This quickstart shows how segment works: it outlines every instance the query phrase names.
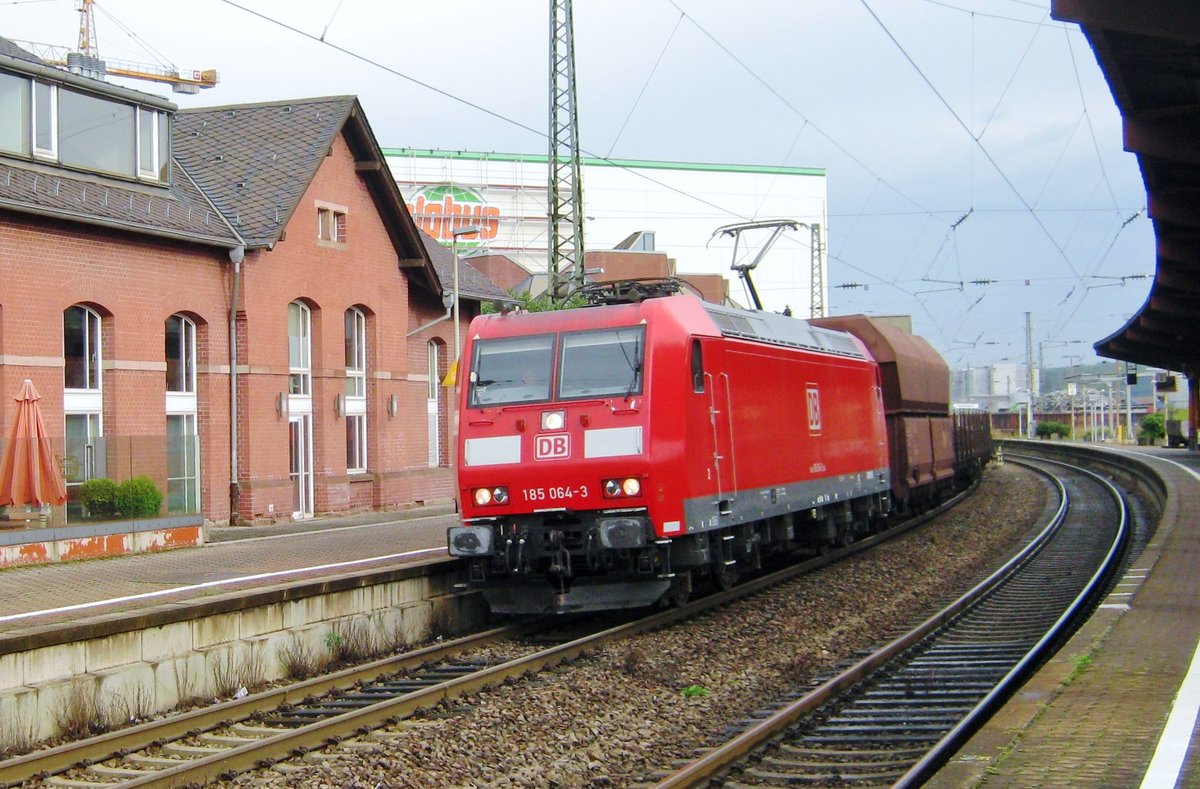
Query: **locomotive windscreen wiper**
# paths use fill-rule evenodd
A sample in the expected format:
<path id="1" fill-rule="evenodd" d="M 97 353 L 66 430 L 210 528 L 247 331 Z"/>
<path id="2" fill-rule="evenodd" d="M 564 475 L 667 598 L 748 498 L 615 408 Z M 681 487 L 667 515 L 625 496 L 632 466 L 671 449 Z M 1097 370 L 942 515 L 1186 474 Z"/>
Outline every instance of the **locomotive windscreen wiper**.
<path id="1" fill-rule="evenodd" d="M 635 391 L 640 390 L 640 376 L 642 368 L 642 355 L 640 338 L 636 338 L 634 344 L 633 358 L 626 357 L 626 361 L 630 364 L 633 374 L 632 378 L 626 391 L 624 399 L 628 401 Z M 620 345 L 623 353 L 625 349 L 623 344 Z"/>

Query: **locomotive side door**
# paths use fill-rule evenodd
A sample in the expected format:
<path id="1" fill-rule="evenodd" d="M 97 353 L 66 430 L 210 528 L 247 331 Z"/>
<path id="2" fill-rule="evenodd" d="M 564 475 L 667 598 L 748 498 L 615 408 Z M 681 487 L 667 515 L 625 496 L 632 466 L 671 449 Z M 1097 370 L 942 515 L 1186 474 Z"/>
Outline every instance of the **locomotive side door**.
<path id="1" fill-rule="evenodd" d="M 727 372 L 712 372 L 724 368 L 714 356 L 719 355 L 720 347 L 692 338 L 692 369 L 693 391 L 703 397 L 707 411 L 707 435 L 704 442 L 706 453 L 706 463 L 718 510 L 722 514 L 729 514 L 736 487 L 736 470 L 732 439 L 732 406 L 731 383 Z"/>

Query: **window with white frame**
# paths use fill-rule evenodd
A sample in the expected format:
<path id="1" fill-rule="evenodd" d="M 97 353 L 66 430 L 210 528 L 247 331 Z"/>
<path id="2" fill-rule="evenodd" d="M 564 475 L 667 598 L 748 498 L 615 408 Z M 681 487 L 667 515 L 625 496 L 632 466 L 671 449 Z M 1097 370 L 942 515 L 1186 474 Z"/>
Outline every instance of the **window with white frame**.
<path id="1" fill-rule="evenodd" d="M 166 380 L 166 391 L 173 393 L 189 393 L 194 396 L 196 389 L 196 325 L 188 318 L 179 314 L 170 316 L 166 321 L 165 340 Z"/>
<path id="2" fill-rule="evenodd" d="M 30 81 L 11 74 L 0 72 L 0 150 L 24 156 L 29 154 L 30 114 Z"/>
<path id="3" fill-rule="evenodd" d="M 192 320 L 182 315 L 169 316 L 165 325 L 166 403 L 168 465 L 167 472 L 167 497 L 168 512 L 172 514 L 193 514 L 199 512 L 199 466 L 200 450 L 198 433 L 196 371 L 196 325 Z"/>
<path id="4" fill-rule="evenodd" d="M 341 244 L 346 242 L 347 210 L 341 207 L 319 205 L 317 209 L 318 223 L 318 239 L 322 241 Z"/>
<path id="5" fill-rule="evenodd" d="M 311 314 L 309 308 L 301 302 L 293 302 L 289 305 L 288 326 L 289 360 L 289 395 L 311 395 Z"/>
<path id="6" fill-rule="evenodd" d="M 33 94 L 33 110 L 30 116 L 35 155 L 42 158 L 57 158 L 57 86 L 35 80 Z"/>
<path id="7" fill-rule="evenodd" d="M 168 124 L 168 115 L 163 112 L 139 106 L 137 116 L 138 158 L 138 173 L 140 177 L 156 179 L 164 182 L 168 180 L 169 141 Z"/>
<path id="8" fill-rule="evenodd" d="M 82 305 L 74 305 L 63 311 L 64 384 L 63 399 L 65 446 L 61 462 L 68 489 L 68 522 L 83 515 L 78 496 L 79 486 L 89 479 L 106 476 L 105 462 L 106 454 L 103 441 L 102 346 L 102 319 L 96 311 Z"/>
<path id="9" fill-rule="evenodd" d="M 75 305 L 64 310 L 64 390 L 100 391 L 101 387 L 101 318 L 94 310 L 80 305 Z"/>
<path id="10" fill-rule="evenodd" d="M 366 472 L 367 464 L 366 368 L 366 329 L 364 313 L 355 307 L 345 311 L 345 348 L 346 382 L 345 390 L 346 454 L 348 472 Z"/>
<path id="11" fill-rule="evenodd" d="M 441 429 L 442 413 L 442 406 L 440 389 L 439 362 L 441 347 L 439 341 L 433 340 L 427 344 L 427 459 L 429 467 L 439 467 L 442 462 L 442 433 Z"/>
<path id="12" fill-rule="evenodd" d="M 0 151 L 58 162 L 72 168 L 146 181 L 169 183 L 170 139 L 170 114 L 168 110 L 116 99 L 109 95 L 80 90 L 45 79 L 0 70 Z"/>

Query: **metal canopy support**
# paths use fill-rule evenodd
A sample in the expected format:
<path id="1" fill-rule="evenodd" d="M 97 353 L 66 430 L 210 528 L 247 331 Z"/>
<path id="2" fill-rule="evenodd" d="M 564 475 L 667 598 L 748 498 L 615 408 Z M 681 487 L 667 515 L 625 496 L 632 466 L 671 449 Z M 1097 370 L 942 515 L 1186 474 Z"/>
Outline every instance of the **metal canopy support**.
<path id="1" fill-rule="evenodd" d="M 549 217 L 548 292 L 555 303 L 560 304 L 584 285 L 584 251 L 581 172 L 580 162 L 571 0 L 550 0 L 550 46 L 549 125 Z"/>

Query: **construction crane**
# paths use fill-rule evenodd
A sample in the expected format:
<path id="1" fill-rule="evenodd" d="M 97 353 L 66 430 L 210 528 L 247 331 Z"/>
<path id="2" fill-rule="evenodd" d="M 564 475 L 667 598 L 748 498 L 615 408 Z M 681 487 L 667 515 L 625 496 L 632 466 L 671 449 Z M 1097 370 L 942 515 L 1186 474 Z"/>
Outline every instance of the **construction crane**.
<path id="1" fill-rule="evenodd" d="M 11 39 L 50 65 L 64 68 L 73 73 L 100 79 L 106 75 L 152 81 L 170 85 L 173 93 L 196 94 L 201 89 L 214 87 L 219 81 L 218 72 L 214 70 L 181 70 L 168 66 L 102 59 L 99 54 L 93 10 L 94 0 L 77 0 L 76 7 L 80 17 L 80 22 L 77 49 L 73 51 L 66 47 Z"/>

